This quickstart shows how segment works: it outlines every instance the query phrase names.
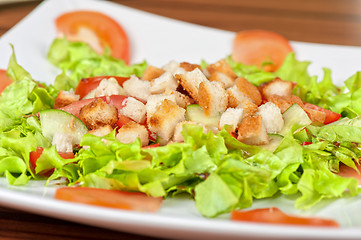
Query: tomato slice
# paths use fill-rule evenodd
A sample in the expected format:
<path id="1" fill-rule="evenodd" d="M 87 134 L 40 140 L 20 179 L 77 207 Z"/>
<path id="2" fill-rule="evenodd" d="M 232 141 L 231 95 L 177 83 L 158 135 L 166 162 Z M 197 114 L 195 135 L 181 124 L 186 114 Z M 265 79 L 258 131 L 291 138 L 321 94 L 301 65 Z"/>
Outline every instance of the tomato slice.
<path id="1" fill-rule="evenodd" d="M 98 53 L 102 54 L 105 47 L 109 47 L 112 51 L 112 56 L 119 59 L 123 59 L 129 65 L 129 48 L 130 50 L 128 37 L 123 27 L 113 19 L 108 16 L 96 11 L 72 11 L 59 16 L 56 20 L 56 26 L 59 33 L 66 36 L 70 41 L 82 41 L 86 42 L 95 49 Z"/>
<path id="2" fill-rule="evenodd" d="M 129 122 L 133 121 L 133 120 L 121 114 L 118 114 L 118 122 L 116 124 L 120 129 L 121 127 Z"/>
<path id="3" fill-rule="evenodd" d="M 257 222 L 273 224 L 301 225 L 313 226 L 326 227 L 339 227 L 339 225 L 336 221 L 327 219 L 319 218 L 313 218 L 301 217 L 293 216 L 286 214 L 276 207 L 271 207 L 273 208 L 268 208 L 258 209 L 247 211 L 243 211 L 233 210 L 231 214 L 231 219 L 237 221 Z"/>
<path id="4" fill-rule="evenodd" d="M 128 192 L 116 190 L 111 190 L 94 188 L 82 187 L 64 187 L 56 190 L 55 197 L 56 199 L 68 201 L 99 206 L 105 207 L 116 208 L 127 210 L 132 210 L 146 212 L 156 212 L 161 206 L 163 199 L 160 197 L 156 197 L 158 198 L 147 196 L 146 194 L 138 192 Z"/>
<path id="5" fill-rule="evenodd" d="M 142 147 L 142 149 L 146 149 L 155 148 L 160 146 L 159 143 L 154 143 L 156 144 L 152 144 L 147 146 Z"/>
<path id="6" fill-rule="evenodd" d="M 36 163 L 38 159 L 41 155 L 44 149 L 41 147 L 36 147 L 38 148 L 34 151 L 30 152 L 29 160 L 31 168 L 35 171 L 36 165 L 37 167 Z M 74 153 L 72 152 L 59 152 L 59 154 L 62 158 L 67 159 L 71 159 L 75 157 Z M 47 172 L 46 170 L 44 171 L 39 173 L 39 175 L 48 176 L 52 175 L 53 169 L 49 169 Z"/>
<path id="7" fill-rule="evenodd" d="M 356 165 L 357 168 L 360 173 L 359 173 L 354 169 L 343 164 L 340 164 L 339 169 L 339 173 L 336 174 L 342 177 L 351 178 L 356 178 L 359 182 L 360 186 L 361 184 L 361 165 Z"/>
<path id="8" fill-rule="evenodd" d="M 0 69 L 0 93 L 9 85 L 13 82 L 8 78 L 6 74 L 6 70 Z"/>
<path id="9" fill-rule="evenodd" d="M 289 41 L 282 36 L 274 32 L 263 30 L 245 30 L 237 33 L 234 39 L 233 45 L 232 56 L 233 60 L 240 62 L 247 65 L 255 65 L 265 70 L 271 72 L 275 71 L 282 65 L 285 58 L 289 53 L 293 51 Z M 262 66 L 263 62 L 269 62 L 270 60 L 274 64 L 269 64 Z"/>
<path id="10" fill-rule="evenodd" d="M 126 106 L 126 102 L 127 96 L 121 95 L 112 95 L 108 97 L 107 98 L 107 103 L 115 107 L 119 110 Z"/>
<path id="11" fill-rule="evenodd" d="M 115 78 L 121 87 L 125 81 L 129 79 L 130 78 L 115 76 L 96 76 L 94 77 L 84 78 L 80 81 L 75 90 L 75 94 L 80 95 L 80 99 L 81 99 L 86 96 L 86 95 L 97 87 L 103 79 Z"/>
<path id="12" fill-rule="evenodd" d="M 67 112 L 79 118 L 80 112 L 81 109 L 86 105 L 87 105 L 96 99 L 97 98 L 92 98 L 88 99 L 85 99 L 77 101 L 59 109 Z M 128 97 L 121 95 L 112 95 L 107 97 L 105 96 L 99 97 L 109 104 L 117 108 L 118 110 L 125 106 L 125 104 L 124 100 Z"/>
<path id="13" fill-rule="evenodd" d="M 326 114 L 325 119 L 323 123 L 326 124 L 328 124 L 337 121 L 341 116 L 341 114 L 339 114 L 330 110 L 326 109 L 323 108 L 313 104 L 309 103 L 305 103 L 304 106 L 306 108 L 307 108 L 323 112 Z"/>

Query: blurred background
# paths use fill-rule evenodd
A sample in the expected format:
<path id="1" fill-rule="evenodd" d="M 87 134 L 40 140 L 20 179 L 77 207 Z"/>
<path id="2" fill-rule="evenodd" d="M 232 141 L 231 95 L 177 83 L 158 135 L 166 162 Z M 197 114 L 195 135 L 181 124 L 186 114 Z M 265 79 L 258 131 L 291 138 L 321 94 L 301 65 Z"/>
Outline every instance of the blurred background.
<path id="1" fill-rule="evenodd" d="M 277 32 L 294 41 L 303 41 L 321 43 L 361 46 L 361 0 L 271 0 L 193 0 L 111 0 L 114 2 L 145 11 L 164 16 L 188 22 L 235 32 L 247 29 L 264 29 Z M 0 36 L 19 21 L 38 5 L 41 1 L 27 0 L 14 0 L 10 1 L 6 0 L 0 0 Z"/>

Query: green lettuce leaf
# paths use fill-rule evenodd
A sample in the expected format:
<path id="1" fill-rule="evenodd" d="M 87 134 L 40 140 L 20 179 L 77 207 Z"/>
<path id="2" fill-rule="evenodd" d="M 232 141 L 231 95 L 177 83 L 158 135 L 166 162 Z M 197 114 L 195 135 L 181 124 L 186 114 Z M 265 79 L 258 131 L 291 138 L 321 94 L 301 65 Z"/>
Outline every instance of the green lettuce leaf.
<path id="1" fill-rule="evenodd" d="M 87 44 L 82 42 L 73 42 L 69 41 L 64 38 L 59 38 L 54 40 L 48 52 L 48 60 L 56 66 L 60 68 L 63 72 L 57 79 L 54 86 L 59 90 L 67 90 L 70 88 L 74 88 L 82 78 L 97 76 L 116 76 L 129 77 L 132 75 L 141 76 L 147 66 L 146 62 L 129 66 L 124 61 L 112 57 L 105 52 L 103 56 L 98 54 Z M 69 72 L 70 76 L 66 77 Z M 65 80 L 65 82 L 61 81 Z"/>

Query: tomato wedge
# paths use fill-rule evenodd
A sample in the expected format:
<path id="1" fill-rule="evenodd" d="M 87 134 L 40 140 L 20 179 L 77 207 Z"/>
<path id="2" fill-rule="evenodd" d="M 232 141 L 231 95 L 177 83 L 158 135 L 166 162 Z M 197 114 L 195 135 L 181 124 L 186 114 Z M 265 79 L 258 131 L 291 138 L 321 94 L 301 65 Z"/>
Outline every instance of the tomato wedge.
<path id="1" fill-rule="evenodd" d="M 339 114 L 330 110 L 326 109 L 323 108 L 313 104 L 309 103 L 305 103 L 304 105 L 304 109 L 305 108 L 311 109 L 323 112 L 326 114 L 325 119 L 323 123 L 326 124 L 328 124 L 337 121 L 341 116 L 341 114 Z"/>
<path id="2" fill-rule="evenodd" d="M 263 30 L 245 30 L 237 33 L 234 39 L 233 45 L 232 56 L 233 60 L 240 62 L 247 65 L 255 65 L 265 70 L 271 72 L 275 71 L 282 65 L 285 58 L 289 53 L 293 51 L 289 41 L 282 36 L 274 32 Z M 261 66 L 266 62 L 270 62 L 274 63 Z"/>
<path id="3" fill-rule="evenodd" d="M 127 210 L 132 210 L 146 212 L 156 212 L 161 206 L 163 199 L 160 197 L 156 197 L 158 198 L 147 196 L 146 194 L 138 192 L 128 192 L 116 190 L 111 190 L 94 188 L 82 187 L 64 187 L 56 190 L 55 197 L 56 199 L 68 201 L 99 206 L 105 207 L 116 208 Z"/>
<path id="4" fill-rule="evenodd" d="M 108 16 L 96 11 L 72 11 L 59 16 L 56 20 L 56 26 L 59 33 L 66 36 L 70 41 L 82 41 L 86 42 L 99 53 L 102 54 L 105 47 L 109 47 L 112 51 L 112 56 L 119 59 L 123 59 L 128 65 L 130 56 L 129 49 L 129 41 L 125 30 L 113 19 Z"/>
<path id="5" fill-rule="evenodd" d="M 6 70 L 0 69 L 0 93 L 9 85 L 13 82 L 8 78 L 6 74 Z"/>
<path id="6" fill-rule="evenodd" d="M 313 226 L 326 227 L 339 227 L 339 224 L 333 220 L 326 219 L 320 218 L 314 218 L 301 217 L 293 216 L 286 214 L 279 209 L 275 207 L 268 208 L 258 209 L 247 211 L 240 211 L 236 210 L 232 211 L 231 215 L 231 219 L 237 221 L 257 222 L 273 224 L 301 225 Z"/>
<path id="7" fill-rule="evenodd" d="M 125 81 L 129 79 L 130 78 L 115 76 L 95 76 L 97 77 L 93 77 L 85 78 L 81 79 L 75 90 L 75 94 L 80 95 L 80 99 L 82 99 L 84 97 L 98 86 L 103 79 L 115 78 L 121 87 Z"/>
<path id="8" fill-rule="evenodd" d="M 41 155 L 44 149 L 41 147 L 36 147 L 38 148 L 34 151 L 30 152 L 29 160 L 31 168 L 35 170 L 36 166 L 37 166 L 36 163 L 38 159 Z M 70 159 L 75 157 L 73 152 L 59 152 L 59 154 L 62 158 L 66 159 Z M 53 169 L 49 169 L 47 172 L 46 170 L 44 171 L 39 173 L 39 175 L 48 176 L 52 175 Z"/>

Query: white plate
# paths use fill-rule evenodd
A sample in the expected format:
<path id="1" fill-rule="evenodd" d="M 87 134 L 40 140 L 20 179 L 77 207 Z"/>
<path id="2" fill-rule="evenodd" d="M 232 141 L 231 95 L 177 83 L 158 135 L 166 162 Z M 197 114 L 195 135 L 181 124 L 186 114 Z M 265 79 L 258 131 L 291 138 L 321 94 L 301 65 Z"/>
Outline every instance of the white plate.
<path id="1" fill-rule="evenodd" d="M 206 219 L 201 216 L 196 209 L 193 201 L 186 199 L 169 199 L 165 201 L 160 211 L 154 214 L 132 212 L 73 204 L 52 199 L 54 188 L 50 187 L 45 188 L 42 182 L 32 182 L 28 185 L 23 187 L 8 186 L 4 179 L 0 179 L 0 204 L 7 206 L 39 214 L 111 229 L 159 237 L 185 239 L 236 239 L 243 238 L 262 239 L 266 238 L 283 239 L 295 238 L 302 239 L 361 239 L 361 218 L 359 214 L 361 207 L 361 197 L 326 202 L 307 212 L 301 212 L 293 208 L 293 202 L 291 198 L 283 197 L 267 200 L 255 201 L 253 208 L 276 206 L 289 213 L 318 216 L 337 220 L 342 225 L 340 229 L 293 227 L 277 225 L 268 225 L 236 222 L 230 222 L 228 213 L 215 219 Z M 83 9 L 102 11 L 121 23 L 129 35 L 131 43 L 132 62 L 136 63 L 145 60 L 152 65 L 161 66 L 173 59 L 179 61 L 186 61 L 198 63 L 203 59 L 209 62 L 214 62 L 230 54 L 232 41 L 234 33 L 194 25 L 150 14 L 108 2 L 88 0 L 49 0 L 44 2 L 22 21 L 0 39 L 0 68 L 6 68 L 11 53 L 10 42 L 14 45 L 17 58 L 20 65 L 30 72 L 35 79 L 48 83 L 52 82 L 59 70 L 46 61 L 46 54 L 50 44 L 56 36 L 54 21 L 57 16 L 70 10 Z M 322 67 L 328 67 L 332 69 L 334 79 L 338 82 L 343 81 L 360 69 L 361 55 L 361 48 L 355 47 L 338 46 L 293 42 L 293 46 L 299 59 L 312 61 L 310 73 L 322 76 Z"/>

